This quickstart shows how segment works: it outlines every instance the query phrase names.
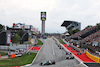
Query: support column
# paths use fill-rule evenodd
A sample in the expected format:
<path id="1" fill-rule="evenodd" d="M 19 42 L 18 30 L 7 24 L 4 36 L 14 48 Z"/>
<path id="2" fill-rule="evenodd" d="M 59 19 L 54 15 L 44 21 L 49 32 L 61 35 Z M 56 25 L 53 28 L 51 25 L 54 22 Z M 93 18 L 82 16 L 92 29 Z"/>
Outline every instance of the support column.
<path id="1" fill-rule="evenodd" d="M 45 34 L 45 22 L 46 21 L 42 20 L 42 34 Z"/>

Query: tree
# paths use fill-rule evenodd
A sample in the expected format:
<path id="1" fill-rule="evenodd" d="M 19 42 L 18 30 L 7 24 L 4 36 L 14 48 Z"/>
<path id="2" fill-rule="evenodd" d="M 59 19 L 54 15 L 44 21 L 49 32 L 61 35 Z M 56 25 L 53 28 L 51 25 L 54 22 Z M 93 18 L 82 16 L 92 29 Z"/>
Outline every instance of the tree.
<path id="1" fill-rule="evenodd" d="M 67 32 L 71 35 L 76 33 L 81 30 L 77 29 L 74 30 L 71 29 Z"/>
<path id="2" fill-rule="evenodd" d="M 23 36 L 24 32 L 23 30 L 19 30 L 17 34 L 21 37 Z"/>
<path id="3" fill-rule="evenodd" d="M 21 38 L 18 34 L 14 34 L 16 35 L 11 37 L 12 41 L 12 43 L 16 43 L 20 42 Z"/>
<path id="4" fill-rule="evenodd" d="M 9 28 L 10 27 L 6 26 L 6 29 L 9 30 Z"/>
<path id="5" fill-rule="evenodd" d="M 5 26 L 0 24 L 0 32 L 4 30 L 5 30 Z"/>
<path id="6" fill-rule="evenodd" d="M 76 30 L 73 30 L 73 34 L 77 33 L 77 32 L 81 30 L 77 29 L 74 29 Z"/>
<path id="7" fill-rule="evenodd" d="M 92 27 L 92 25 L 87 25 L 89 26 L 85 27 L 86 28 Z"/>
<path id="8" fill-rule="evenodd" d="M 97 23 L 97 27 L 98 25 L 97 30 L 100 30 L 100 23 Z"/>
<path id="9" fill-rule="evenodd" d="M 71 29 L 67 32 L 71 35 L 73 34 L 73 30 Z"/>

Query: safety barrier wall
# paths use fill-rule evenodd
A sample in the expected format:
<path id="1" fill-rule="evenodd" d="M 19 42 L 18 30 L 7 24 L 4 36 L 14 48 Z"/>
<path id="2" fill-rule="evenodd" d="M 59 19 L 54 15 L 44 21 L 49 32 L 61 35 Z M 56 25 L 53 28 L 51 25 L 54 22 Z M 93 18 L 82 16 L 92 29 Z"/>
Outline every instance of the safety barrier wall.
<path id="1" fill-rule="evenodd" d="M 91 54 L 87 51 L 86 50 L 86 55 L 92 60 L 98 63 L 100 63 L 100 58 L 95 56 Z"/>

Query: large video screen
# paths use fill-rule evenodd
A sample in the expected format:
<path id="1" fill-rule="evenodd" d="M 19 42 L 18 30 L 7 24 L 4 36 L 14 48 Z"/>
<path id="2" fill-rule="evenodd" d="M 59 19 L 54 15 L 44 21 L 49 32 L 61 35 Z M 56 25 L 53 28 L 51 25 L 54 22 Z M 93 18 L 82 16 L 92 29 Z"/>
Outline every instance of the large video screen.
<path id="1" fill-rule="evenodd" d="M 41 12 L 41 20 L 44 20 L 45 22 L 46 18 L 46 12 Z"/>
<path id="2" fill-rule="evenodd" d="M 1 32 L 0 35 L 0 45 L 7 45 L 7 41 L 6 32 Z"/>

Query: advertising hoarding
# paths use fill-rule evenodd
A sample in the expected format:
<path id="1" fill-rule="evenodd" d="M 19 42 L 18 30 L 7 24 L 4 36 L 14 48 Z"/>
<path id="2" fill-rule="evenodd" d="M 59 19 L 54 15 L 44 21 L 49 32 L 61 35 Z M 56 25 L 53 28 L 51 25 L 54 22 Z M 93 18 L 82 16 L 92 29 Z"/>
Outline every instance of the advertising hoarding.
<path id="1" fill-rule="evenodd" d="M 11 35 L 9 33 L 7 36 L 7 44 L 10 44 L 11 42 Z"/>
<path id="2" fill-rule="evenodd" d="M 45 22 L 46 18 L 46 12 L 41 12 L 41 20 L 43 21 L 44 20 Z"/>

